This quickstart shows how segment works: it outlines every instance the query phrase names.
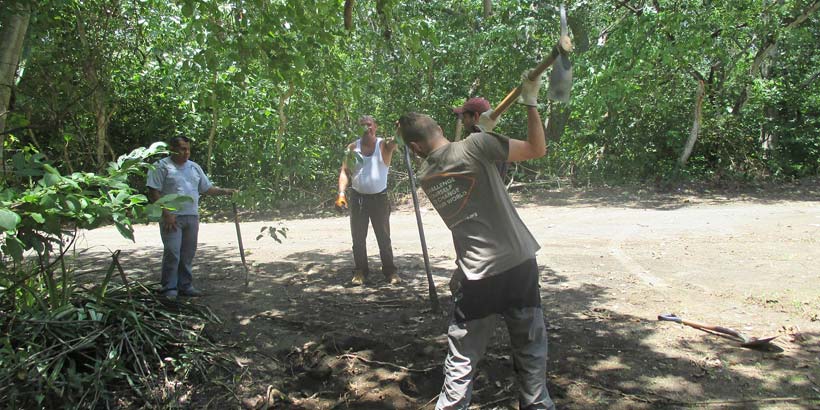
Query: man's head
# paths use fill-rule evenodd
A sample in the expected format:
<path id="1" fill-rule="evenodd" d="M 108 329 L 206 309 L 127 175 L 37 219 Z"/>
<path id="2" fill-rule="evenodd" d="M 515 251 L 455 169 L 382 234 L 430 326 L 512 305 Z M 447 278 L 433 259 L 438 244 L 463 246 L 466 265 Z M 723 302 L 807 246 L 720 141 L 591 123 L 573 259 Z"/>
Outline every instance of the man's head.
<path id="1" fill-rule="evenodd" d="M 358 122 L 359 126 L 363 127 L 363 136 L 374 138 L 376 134 L 377 124 L 373 116 L 368 115 L 364 115 L 359 118 Z"/>
<path id="2" fill-rule="evenodd" d="M 447 142 L 447 141 L 440 126 L 428 115 L 413 112 L 409 112 L 398 119 L 398 132 L 401 137 L 416 155 L 425 158 L 430 151 L 439 145 Z"/>
<path id="3" fill-rule="evenodd" d="M 190 140 L 186 137 L 182 136 L 178 136 L 172 138 L 169 142 L 169 147 L 171 151 L 171 157 L 172 161 L 180 165 L 185 163 L 189 159 L 191 150 L 190 147 Z"/>
<path id="4" fill-rule="evenodd" d="M 469 99 L 460 107 L 453 109 L 453 112 L 457 114 L 461 114 L 461 119 L 464 126 L 467 130 L 472 130 L 478 124 L 478 120 L 481 114 L 482 113 L 491 109 L 489 102 L 485 99 L 480 97 L 474 97 Z"/>

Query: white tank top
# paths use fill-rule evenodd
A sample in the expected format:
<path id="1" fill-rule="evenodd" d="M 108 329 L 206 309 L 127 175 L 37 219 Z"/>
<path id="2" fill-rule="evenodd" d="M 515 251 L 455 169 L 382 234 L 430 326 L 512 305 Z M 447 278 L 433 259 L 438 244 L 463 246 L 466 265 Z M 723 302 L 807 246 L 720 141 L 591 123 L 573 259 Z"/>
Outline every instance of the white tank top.
<path id="1" fill-rule="evenodd" d="M 352 186 L 355 191 L 362 194 L 375 194 L 384 191 L 387 187 L 388 166 L 384 162 L 382 156 L 380 147 L 382 143 L 382 139 L 377 137 L 374 152 L 369 156 L 363 155 L 361 151 L 361 139 L 357 139 L 354 151 L 360 154 L 363 162 L 353 170 Z"/>

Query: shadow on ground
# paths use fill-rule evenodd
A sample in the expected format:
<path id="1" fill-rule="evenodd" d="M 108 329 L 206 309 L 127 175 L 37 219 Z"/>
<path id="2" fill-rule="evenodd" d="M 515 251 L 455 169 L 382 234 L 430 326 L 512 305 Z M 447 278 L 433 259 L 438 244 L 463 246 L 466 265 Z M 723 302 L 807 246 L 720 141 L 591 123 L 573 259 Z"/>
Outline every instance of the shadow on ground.
<path id="1" fill-rule="evenodd" d="M 350 254 L 307 252 L 292 254 L 278 262 L 255 265 L 251 269 L 249 287 L 244 286 L 244 271 L 232 256 L 235 250 L 201 245 L 197 257 L 194 283 L 208 294 L 191 302 L 208 305 L 223 321 L 207 328 L 205 333 L 236 357 L 239 388 L 234 395 L 214 397 L 205 390 L 191 401 L 191 408 L 353 409 L 432 409 L 442 381 L 442 365 L 446 351 L 446 327 L 451 301 L 447 287 L 452 261 L 434 258 L 430 261 L 442 311 L 431 310 L 427 280 L 421 255 L 409 254 L 396 258 L 403 277 L 401 285 L 389 285 L 377 274 L 371 274 L 365 286 L 350 286 Z M 542 298 L 550 340 L 549 377 L 551 393 L 559 409 L 663 409 L 668 408 L 807 409 L 820 407 L 820 348 L 796 341 L 783 350 L 760 351 L 740 348 L 733 342 L 689 329 L 686 337 L 670 337 L 683 331 L 669 323 L 618 314 L 599 307 L 609 301 L 604 286 L 567 287 L 568 278 L 555 273 L 549 266 L 541 266 Z M 473 409 L 516 409 L 516 386 L 502 322 L 479 370 L 474 388 Z M 150 282 L 158 278 L 160 249 L 145 248 L 138 253 L 119 255 L 129 279 Z M 104 254 L 89 252 L 85 258 L 109 258 Z M 804 340 L 816 340 L 820 335 L 811 334 Z M 371 269 L 378 273 L 378 265 L 371 260 Z M 666 343 L 657 342 L 667 332 Z"/>

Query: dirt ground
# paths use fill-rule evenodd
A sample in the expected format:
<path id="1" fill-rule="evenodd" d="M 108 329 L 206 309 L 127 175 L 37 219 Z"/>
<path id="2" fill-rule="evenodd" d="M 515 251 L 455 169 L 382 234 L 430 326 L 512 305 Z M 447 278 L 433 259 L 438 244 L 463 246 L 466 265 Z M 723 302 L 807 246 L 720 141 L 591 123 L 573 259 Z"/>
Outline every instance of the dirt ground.
<path id="1" fill-rule="evenodd" d="M 659 193 L 636 190 L 545 190 L 537 194 L 514 192 L 520 214 L 542 246 L 536 257 L 541 269 L 542 297 L 549 338 L 549 387 L 558 409 L 652 409 L 667 408 L 820 409 L 820 188 L 815 184 L 731 193 L 716 191 Z M 210 306 L 223 322 L 205 330 L 209 336 L 228 348 L 241 366 L 236 395 L 216 400 L 204 392 L 191 398 L 190 407 L 304 409 L 432 409 L 441 385 L 450 297 L 447 283 L 454 264 L 451 237 L 434 210 L 423 202 L 422 213 L 431 266 L 441 311 L 432 310 L 412 203 L 401 198 L 391 218 L 394 253 L 404 283 L 387 285 L 379 274 L 372 274 L 364 287 L 350 286 L 352 260 L 347 216 L 313 217 L 326 209 L 303 210 L 300 218 L 242 223 L 247 260 L 252 266 L 249 288 L 245 287 L 233 223 L 202 224 L 194 281 L 207 295 L 194 301 Z M 157 225 L 136 227 L 136 244 L 124 240 L 111 228 L 86 233 L 78 246 L 103 257 L 111 250 L 122 249 L 120 260 L 130 278 L 156 282 L 159 276 L 161 245 Z M 502 321 L 479 371 L 474 388 L 473 409 L 517 409 L 515 379 Z M 738 342 L 676 323 L 658 321 L 657 315 L 672 312 L 685 319 L 732 328 L 752 337 L 778 336 L 769 347 L 754 350 L 740 347 Z M 261 228 L 280 224 L 290 229 L 281 245 L 267 237 L 255 240 Z M 378 248 L 371 232 L 368 240 L 372 271 L 378 272 Z"/>

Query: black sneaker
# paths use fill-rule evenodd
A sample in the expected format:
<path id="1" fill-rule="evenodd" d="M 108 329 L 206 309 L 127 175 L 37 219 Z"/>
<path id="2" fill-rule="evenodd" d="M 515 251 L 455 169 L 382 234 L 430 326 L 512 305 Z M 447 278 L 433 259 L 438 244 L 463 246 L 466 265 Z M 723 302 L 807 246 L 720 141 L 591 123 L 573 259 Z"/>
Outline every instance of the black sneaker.
<path id="1" fill-rule="evenodd" d="M 201 291 L 193 287 L 188 289 L 180 291 L 179 293 L 181 296 L 192 297 L 199 297 L 204 295 L 205 294 Z"/>

